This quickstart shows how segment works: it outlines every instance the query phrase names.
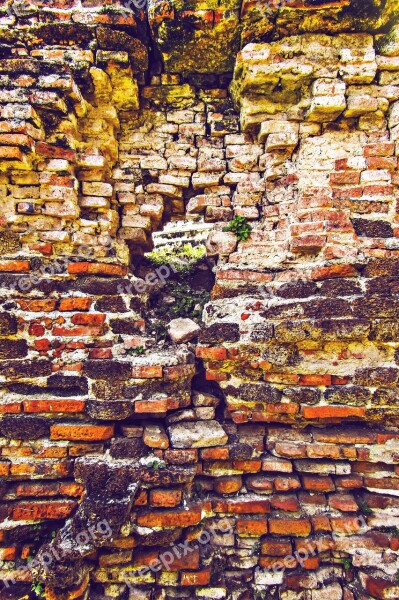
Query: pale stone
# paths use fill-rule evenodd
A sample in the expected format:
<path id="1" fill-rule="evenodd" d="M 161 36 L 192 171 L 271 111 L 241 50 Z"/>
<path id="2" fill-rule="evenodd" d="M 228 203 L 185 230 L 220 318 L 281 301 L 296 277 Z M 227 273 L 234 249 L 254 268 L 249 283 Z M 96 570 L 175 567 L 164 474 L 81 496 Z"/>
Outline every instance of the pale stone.
<path id="1" fill-rule="evenodd" d="M 221 425 L 217 421 L 209 420 L 210 421 L 185 422 L 174 425 L 168 428 L 168 432 L 170 437 L 172 447 L 177 448 L 199 448 L 223 445 L 227 442 L 228 437 Z"/>
<path id="2" fill-rule="evenodd" d="M 187 318 L 178 318 L 171 321 L 168 325 L 168 332 L 173 342 L 180 343 L 185 342 L 197 337 L 201 329 L 197 323 L 191 319 Z"/>
<path id="3" fill-rule="evenodd" d="M 228 255 L 235 251 L 237 244 L 237 238 L 235 234 L 231 232 L 216 231 L 211 233 L 206 242 L 206 248 L 208 256 Z"/>

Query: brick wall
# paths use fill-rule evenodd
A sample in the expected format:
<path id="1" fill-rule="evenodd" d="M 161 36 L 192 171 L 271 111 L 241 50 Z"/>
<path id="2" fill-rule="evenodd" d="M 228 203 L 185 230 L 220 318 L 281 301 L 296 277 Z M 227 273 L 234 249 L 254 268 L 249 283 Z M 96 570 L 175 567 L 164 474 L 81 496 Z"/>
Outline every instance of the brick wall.
<path id="1" fill-rule="evenodd" d="M 161 2 L 151 0 L 147 11 L 94 2 L 35 3 L 17 8 L 3 2 L 0 15 L 0 497 L 0 598 L 63 600 L 167 600 L 175 598 L 342 600 L 399 598 L 399 440 L 398 417 L 399 343 L 397 319 L 399 268 L 398 219 L 399 44 L 394 3 L 366 3 L 362 14 L 356 2 L 319 3 Z M 141 255 L 152 247 L 151 233 L 182 217 L 214 224 L 206 246 L 216 279 L 198 340 L 187 344 L 158 343 L 150 324 L 155 288 L 139 268 Z M 222 228 L 236 215 L 246 217 L 252 228 L 250 239 L 239 242 Z"/>

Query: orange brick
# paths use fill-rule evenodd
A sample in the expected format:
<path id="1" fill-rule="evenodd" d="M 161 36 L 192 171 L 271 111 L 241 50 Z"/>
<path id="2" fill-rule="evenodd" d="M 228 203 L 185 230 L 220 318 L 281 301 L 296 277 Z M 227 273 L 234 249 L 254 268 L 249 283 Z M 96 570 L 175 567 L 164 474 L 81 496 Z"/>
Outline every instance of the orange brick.
<path id="1" fill-rule="evenodd" d="M 208 448 L 201 450 L 201 458 L 204 460 L 229 460 L 229 449 L 225 447 L 215 448 Z"/>
<path id="2" fill-rule="evenodd" d="M 76 507 L 77 503 L 75 501 L 67 500 L 61 501 L 29 502 L 19 502 L 13 507 L 11 519 L 16 520 L 26 520 L 49 519 L 66 519 Z"/>
<path id="3" fill-rule="evenodd" d="M 28 400 L 23 401 L 24 411 L 30 413 L 46 412 L 49 413 L 76 413 L 83 412 L 85 407 L 85 401 L 82 400 L 66 399 L 42 400 L 36 399 Z"/>
<path id="4" fill-rule="evenodd" d="M 283 535 L 302 536 L 306 536 L 310 535 L 311 531 L 311 524 L 308 518 L 298 519 L 278 519 L 274 518 L 269 520 L 269 527 L 270 533 L 274 534 Z"/>
<path id="5" fill-rule="evenodd" d="M 89 441 L 96 440 L 106 440 L 111 438 L 114 434 L 114 425 L 100 425 L 80 424 L 74 423 L 76 424 L 62 424 L 52 425 L 50 429 L 50 438 L 53 440 Z"/>
<path id="6" fill-rule="evenodd" d="M 21 412 L 22 408 L 22 403 L 20 402 L 8 402 L 4 403 L 0 403 L 0 414 L 14 413 L 18 413 Z"/>
<path id="7" fill-rule="evenodd" d="M 205 586 L 210 583 L 211 573 L 210 568 L 205 570 L 196 572 L 187 572 L 183 571 L 181 575 L 181 586 Z"/>
<path id="8" fill-rule="evenodd" d="M 75 483 L 64 483 L 60 482 L 60 488 L 59 492 L 62 496 L 63 495 L 80 498 L 83 496 L 85 489 L 83 485 Z"/>
<path id="9" fill-rule="evenodd" d="M 196 356 L 199 358 L 221 361 L 225 360 L 227 357 L 227 350 L 224 348 L 216 348 L 196 347 Z"/>
<path id="10" fill-rule="evenodd" d="M 331 385 L 331 375 L 318 375 L 308 374 L 306 375 L 300 375 L 299 381 L 299 385 L 312 386 L 327 386 Z"/>
<path id="11" fill-rule="evenodd" d="M 138 516 L 137 521 L 138 525 L 146 527 L 165 527 L 169 528 L 178 527 L 187 527 L 197 525 L 201 520 L 201 508 L 193 508 L 188 510 L 182 510 L 158 512 L 153 512 Z"/>
<path id="12" fill-rule="evenodd" d="M 175 556 L 173 562 L 168 565 L 168 570 L 176 572 L 180 571 L 184 569 L 199 569 L 200 563 L 199 549 L 193 549 L 193 551 L 185 555 L 185 557 L 183 552 L 179 557 Z M 177 549 L 178 553 L 180 551 Z"/>
<path id="13" fill-rule="evenodd" d="M 242 480 L 240 476 L 229 476 L 225 477 L 219 477 L 215 479 L 214 486 L 215 491 L 219 494 L 230 494 L 237 493 L 241 489 L 242 485 Z"/>
<path id="14" fill-rule="evenodd" d="M 75 337 L 98 336 L 103 335 L 103 327 L 78 326 L 73 328 L 61 327 L 54 327 L 53 332 L 53 336 L 70 337 L 68 336 Z"/>
<path id="15" fill-rule="evenodd" d="M 79 310 L 80 311 L 86 311 L 90 309 L 92 302 L 92 298 L 65 298 L 60 300 L 59 307 L 59 311 L 64 312 Z"/>
<path id="16" fill-rule="evenodd" d="M 250 520 L 238 519 L 236 525 L 236 530 L 239 535 L 251 537 L 259 537 L 267 533 L 267 520 Z"/>
<path id="17" fill-rule="evenodd" d="M 26 260 L 4 260 L 0 262 L 0 272 L 25 272 L 30 271 L 30 262 Z"/>
<path id="18" fill-rule="evenodd" d="M 134 407 L 135 413 L 164 413 L 169 410 L 173 410 L 179 408 L 179 400 L 172 398 L 167 398 L 163 399 L 157 400 L 139 401 L 136 401 Z"/>
<path id="19" fill-rule="evenodd" d="M 91 274 L 113 276 L 123 276 L 127 274 L 127 267 L 115 264 L 101 263 L 77 262 L 68 264 L 68 274 Z"/>
<path id="20" fill-rule="evenodd" d="M 71 322 L 76 325 L 80 325 L 101 326 L 105 322 L 106 316 L 105 314 L 87 313 L 77 313 L 72 316 Z"/>
<path id="21" fill-rule="evenodd" d="M 3 462 L 0 462 L 0 476 L 5 477 L 9 475 L 10 471 L 10 463 L 1 461 Z"/>
<path id="22" fill-rule="evenodd" d="M 132 369 L 132 377 L 141 379 L 150 378 L 162 378 L 163 372 L 162 366 L 133 366 Z"/>
<path id="23" fill-rule="evenodd" d="M 281 569 L 285 566 L 287 568 L 294 569 L 298 565 L 298 561 L 293 557 L 290 557 L 287 567 L 285 564 L 284 558 L 272 557 L 266 557 L 264 556 L 259 558 L 259 566 L 265 569 L 276 569 L 274 568 Z"/>
<path id="24" fill-rule="evenodd" d="M 233 468 L 237 470 L 242 471 L 246 473 L 256 473 L 260 471 L 262 466 L 262 461 L 260 460 L 235 460 L 237 461 L 233 461 Z"/>
<path id="25" fill-rule="evenodd" d="M 333 265 L 328 267 L 320 267 L 312 270 L 310 278 L 315 281 L 321 281 L 326 279 L 346 277 L 356 277 L 358 274 L 356 270 L 353 266 L 349 265 Z"/>
<path id="26" fill-rule="evenodd" d="M 16 559 L 16 547 L 2 547 L 4 548 L 0 548 L 0 560 L 7 561 L 12 561 Z"/>
<path id="27" fill-rule="evenodd" d="M 281 541 L 267 540 L 262 543 L 261 553 L 266 555 L 278 557 L 283 557 L 292 554 L 292 546 L 291 542 L 285 541 Z"/>
<path id="28" fill-rule="evenodd" d="M 29 312 L 50 312 L 55 310 L 56 304 L 56 300 L 48 299 L 38 300 L 40 299 L 34 300 L 30 300 L 18 299 L 17 302 L 22 310 Z"/>
<path id="29" fill-rule="evenodd" d="M 213 509 L 216 513 L 247 514 L 265 514 L 270 512 L 270 500 L 267 499 L 263 500 L 245 500 L 216 500 L 213 504 Z"/>
<path id="30" fill-rule="evenodd" d="M 353 535 L 359 531 L 361 527 L 361 524 L 358 518 L 354 517 L 332 517 L 331 522 L 332 530 L 341 534 Z"/>
<path id="31" fill-rule="evenodd" d="M 155 489 L 150 491 L 150 503 L 152 506 L 163 507 L 174 507 L 179 505 L 181 501 L 182 495 L 182 490 Z"/>
<path id="32" fill-rule="evenodd" d="M 357 407 L 343 406 L 331 405 L 329 406 L 303 406 L 302 410 L 304 418 L 309 419 L 326 419 L 333 418 L 360 417 L 364 417 L 366 412 L 364 407 Z"/>

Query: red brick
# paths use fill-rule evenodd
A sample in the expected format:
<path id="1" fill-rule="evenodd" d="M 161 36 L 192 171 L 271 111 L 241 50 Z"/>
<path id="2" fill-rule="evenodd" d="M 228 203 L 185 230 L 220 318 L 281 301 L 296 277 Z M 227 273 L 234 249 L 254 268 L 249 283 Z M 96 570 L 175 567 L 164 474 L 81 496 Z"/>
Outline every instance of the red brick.
<path id="1" fill-rule="evenodd" d="M 310 278 L 315 281 L 319 281 L 327 279 L 346 277 L 356 277 L 358 274 L 356 270 L 353 266 L 349 265 L 333 265 L 328 267 L 320 267 L 312 270 Z"/>
<path id="2" fill-rule="evenodd" d="M 355 184 L 359 184 L 360 180 L 360 172 L 345 170 L 347 171 L 334 172 L 330 174 L 330 181 L 332 185 Z"/>
<path id="3" fill-rule="evenodd" d="M 163 374 L 165 381 L 178 381 L 178 380 L 190 377 L 191 378 L 195 373 L 195 366 L 190 364 L 186 365 L 181 365 L 168 367 L 164 367 Z"/>
<path id="4" fill-rule="evenodd" d="M 272 508 L 276 510 L 282 510 L 288 512 L 296 512 L 300 510 L 300 506 L 295 494 L 281 494 L 279 495 L 273 495 L 270 499 Z"/>
<path id="5" fill-rule="evenodd" d="M 190 464 L 198 462 L 198 450 L 194 449 L 172 450 L 169 449 L 165 451 L 164 456 L 165 461 L 169 464 L 181 465 L 184 464 Z"/>
<path id="6" fill-rule="evenodd" d="M 85 407 L 85 400 L 63 399 L 46 400 L 33 399 L 23 401 L 24 411 L 28 413 L 76 413 L 83 412 Z"/>
<path id="7" fill-rule="evenodd" d="M 364 157 L 379 156 L 392 156 L 394 153 L 395 146 L 394 142 L 382 142 L 366 145 L 364 149 Z"/>
<path id="8" fill-rule="evenodd" d="M 105 314 L 85 313 L 77 313 L 72 316 L 71 322 L 76 325 L 80 325 L 101 326 L 105 322 L 106 316 Z"/>
<path id="9" fill-rule="evenodd" d="M 269 499 L 263 500 L 258 500 L 245 499 L 241 500 L 215 500 L 213 507 L 214 512 L 219 513 L 244 514 L 266 514 L 270 512 L 270 503 Z"/>
<path id="10" fill-rule="evenodd" d="M 349 494 L 332 494 L 329 499 L 329 503 L 331 508 L 344 512 L 358 512 L 358 506 L 353 497 Z"/>
<path id="11" fill-rule="evenodd" d="M 76 507 L 77 503 L 75 501 L 67 500 L 61 500 L 63 501 L 27 502 L 20 502 L 13 506 L 11 519 L 18 521 L 44 519 L 64 519 L 68 517 Z"/>
<path id="12" fill-rule="evenodd" d="M 181 501 L 182 495 L 182 490 L 155 489 L 150 491 L 150 503 L 152 506 L 163 507 L 175 507 L 179 505 Z M 197 568 L 196 566 L 192 568 Z"/>
<path id="13" fill-rule="evenodd" d="M 300 375 L 299 385 L 312 386 L 327 386 L 331 385 L 331 375 L 324 375 L 308 374 L 306 375 Z"/>
<path id="14" fill-rule="evenodd" d="M 78 326 L 73 328 L 63 327 L 57 327 L 59 326 L 53 328 L 53 335 L 63 337 L 84 337 L 99 336 L 103 334 L 103 327 Z"/>
<path id="15" fill-rule="evenodd" d="M 64 424 L 52 425 L 50 429 L 50 438 L 53 440 L 89 441 L 96 440 L 106 440 L 111 438 L 114 434 L 114 425 L 102 425 L 80 424 L 74 423 L 76 424 Z"/>
<path id="16" fill-rule="evenodd" d="M 161 414 L 166 412 L 169 410 L 173 410 L 179 408 L 179 400 L 172 398 L 164 398 L 166 399 L 154 400 L 140 401 L 136 401 L 134 407 L 135 413 L 140 414 L 144 413 L 153 414 Z"/>
<path id="17" fill-rule="evenodd" d="M 338 533 L 352 535 L 356 533 L 360 530 L 361 526 L 358 518 L 354 517 L 332 517 L 331 522 L 332 530 Z"/>
<path id="18" fill-rule="evenodd" d="M 267 520 L 250 520 L 238 519 L 236 525 L 236 530 L 239 535 L 251 537 L 259 537 L 267 533 Z"/>
<path id="19" fill-rule="evenodd" d="M 304 418 L 309 419 L 329 419 L 353 417 L 364 417 L 366 412 L 364 407 L 359 407 L 341 406 L 331 405 L 329 406 L 319 406 L 315 407 L 309 406 L 303 406 L 302 410 Z"/>
<path id="20" fill-rule="evenodd" d="M 43 142 L 37 142 L 35 149 L 37 155 L 43 156 L 47 158 L 58 158 L 65 159 L 71 162 L 75 162 L 76 158 L 76 154 L 74 151 L 57 146 L 53 145 Z"/>
<path id="21" fill-rule="evenodd" d="M 59 311 L 63 312 L 79 310 L 77 311 L 86 311 L 90 309 L 92 302 L 92 298 L 65 298 L 60 300 L 59 307 Z"/>
<path id="22" fill-rule="evenodd" d="M 269 527 L 270 533 L 275 534 L 281 535 L 304 536 L 308 536 L 311 532 L 311 524 L 308 518 L 294 519 L 284 519 L 270 518 L 269 521 Z"/>
<path id="23" fill-rule="evenodd" d="M 196 356 L 199 358 L 221 361 L 225 360 L 227 357 L 227 350 L 224 348 L 216 348 L 196 347 Z"/>
<path id="24" fill-rule="evenodd" d="M 137 516 L 137 525 L 145 527 L 187 527 L 197 525 L 201 520 L 201 508 L 193 508 L 188 510 L 182 510 L 158 512 L 153 512 Z"/>
<path id="25" fill-rule="evenodd" d="M 315 532 L 330 532 L 331 530 L 331 525 L 330 520 L 328 517 L 324 516 L 313 516 L 315 517 L 311 517 L 312 524 Z"/>
<path id="26" fill-rule="evenodd" d="M 370 186 L 365 186 L 363 190 L 364 191 L 364 195 L 369 196 L 392 196 L 394 192 L 394 187 L 391 185 L 368 185 Z"/>
<path id="27" fill-rule="evenodd" d="M 366 160 L 369 170 L 378 170 L 383 169 L 381 170 L 395 171 L 398 165 L 398 161 L 396 157 L 389 158 L 387 157 L 371 157 Z"/>
<path id="28" fill-rule="evenodd" d="M 6 402 L 0 404 L 0 414 L 17 413 L 21 412 L 22 408 L 22 403 L 20 402 Z"/>
<path id="29" fill-rule="evenodd" d="M 133 366 L 132 369 L 132 378 L 144 379 L 149 378 L 163 378 L 163 370 L 162 366 Z"/>
<path id="30" fill-rule="evenodd" d="M 201 458 L 204 460 L 229 460 L 229 449 L 226 447 L 214 448 L 208 448 L 201 450 Z"/>
<path id="31" fill-rule="evenodd" d="M 103 263 L 77 262 L 73 263 L 68 263 L 68 274 L 90 274 L 112 276 L 123 276 L 127 274 L 127 267 L 115 264 Z"/>
<path id="32" fill-rule="evenodd" d="M 30 271 L 30 262 L 26 260 L 2 260 L 0 263 L 0 272 L 26 272 Z"/>
<path id="33" fill-rule="evenodd" d="M 292 554 L 292 546 L 291 542 L 287 541 L 277 541 L 271 539 L 265 541 L 262 543 L 261 552 L 263 554 L 276 557 L 283 557 Z"/>
<path id="34" fill-rule="evenodd" d="M 210 583 L 211 573 L 211 569 L 206 569 L 201 571 L 195 572 L 187 572 L 183 571 L 181 574 L 181 586 L 205 586 Z"/>
<path id="35" fill-rule="evenodd" d="M 17 547 L 14 546 L 10 547 L 4 547 L 0 548 L 0 560 L 3 561 L 14 561 L 16 558 L 16 548 Z"/>
<path id="36" fill-rule="evenodd" d="M 261 460 L 236 460 L 238 461 L 233 461 L 233 468 L 236 470 L 242 471 L 245 473 L 256 473 L 260 471 L 261 469 L 262 464 Z"/>
<path id="37" fill-rule="evenodd" d="M 40 299 L 34 300 L 29 300 L 19 299 L 15 301 L 19 304 L 19 305 L 22 310 L 29 312 L 51 312 L 55 310 L 56 304 L 56 300 L 48 299 L 38 300 Z"/>
<path id="38" fill-rule="evenodd" d="M 241 489 L 242 485 L 242 480 L 240 476 L 229 476 L 225 477 L 219 477 L 215 479 L 214 486 L 214 490 L 219 494 L 230 494 L 237 493 Z"/>

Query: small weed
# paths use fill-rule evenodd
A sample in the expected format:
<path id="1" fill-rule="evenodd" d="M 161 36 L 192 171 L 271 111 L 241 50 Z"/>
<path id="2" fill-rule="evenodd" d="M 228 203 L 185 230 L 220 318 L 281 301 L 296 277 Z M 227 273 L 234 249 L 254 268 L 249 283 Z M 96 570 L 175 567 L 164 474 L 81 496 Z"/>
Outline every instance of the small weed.
<path id="1" fill-rule="evenodd" d="M 155 456 L 150 456 L 143 458 L 140 460 L 140 464 L 145 467 L 150 468 L 156 471 L 162 469 L 166 467 L 166 463 L 161 459 Z"/>
<path id="2" fill-rule="evenodd" d="M 31 586 L 32 591 L 37 595 L 35 596 L 41 597 L 39 598 L 44 598 L 45 594 L 45 591 L 43 583 L 40 581 L 36 581 L 38 582 L 33 582 Z"/>
<path id="3" fill-rule="evenodd" d="M 397 583 L 398 582 L 399 584 L 399 570 L 398 570 L 395 575 L 395 579 Z"/>
<path id="4" fill-rule="evenodd" d="M 252 555 L 257 555 L 261 548 L 261 543 L 259 539 L 258 541 L 256 541 L 252 547 L 251 554 Z"/>
<path id="5" fill-rule="evenodd" d="M 252 230 L 252 228 L 248 222 L 247 218 L 236 215 L 222 231 L 228 231 L 234 233 L 237 237 L 239 241 L 243 241 L 249 238 Z"/>
<path id="6" fill-rule="evenodd" d="M 154 264 L 159 266 L 164 265 L 168 265 L 174 268 L 178 272 L 183 273 L 187 273 L 193 270 L 197 264 L 199 262 L 203 259 L 206 253 L 205 245 L 192 246 L 194 245 L 187 243 L 185 244 L 181 244 L 167 245 L 146 254 L 146 257 Z"/>
<path id="7" fill-rule="evenodd" d="M 343 565 L 345 570 L 347 571 L 352 567 L 353 557 L 350 556 L 343 559 Z"/>
<path id="8" fill-rule="evenodd" d="M 369 506 L 365 500 L 357 500 L 358 507 L 360 512 L 364 515 L 372 515 L 373 513 L 372 509 Z"/>
<path id="9" fill-rule="evenodd" d="M 130 356 L 140 355 L 144 354 L 145 350 L 144 348 L 145 347 L 139 346 L 135 348 L 130 348 L 127 350 L 127 354 L 132 355 Z"/>

